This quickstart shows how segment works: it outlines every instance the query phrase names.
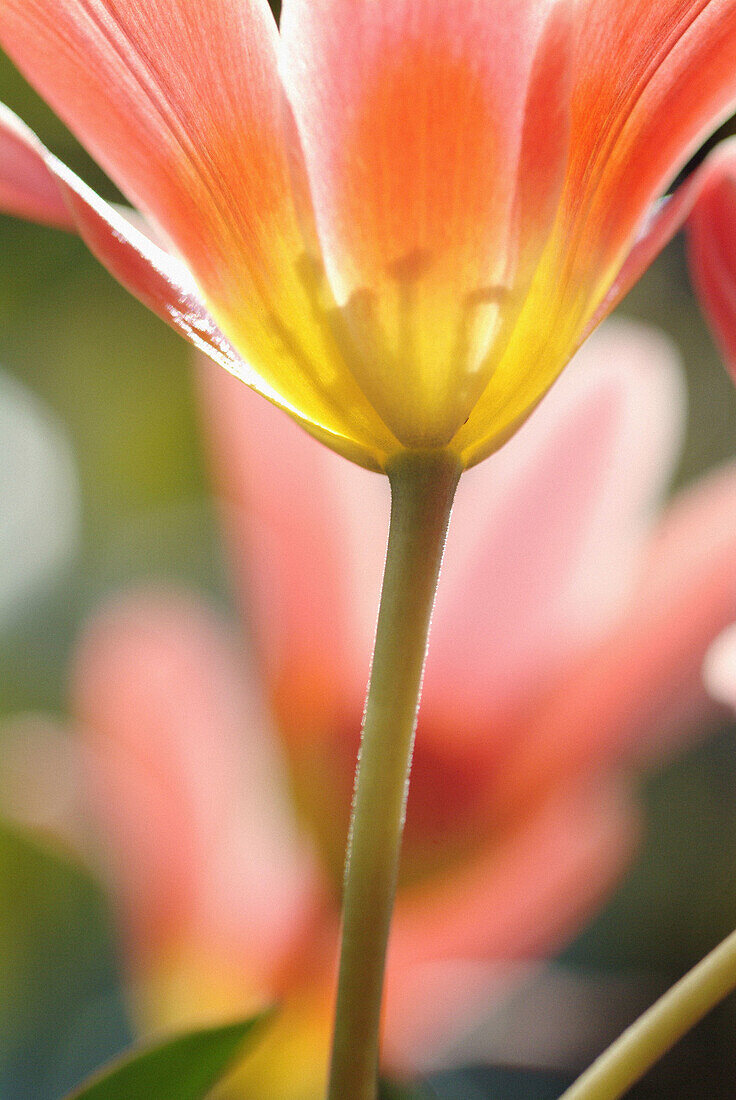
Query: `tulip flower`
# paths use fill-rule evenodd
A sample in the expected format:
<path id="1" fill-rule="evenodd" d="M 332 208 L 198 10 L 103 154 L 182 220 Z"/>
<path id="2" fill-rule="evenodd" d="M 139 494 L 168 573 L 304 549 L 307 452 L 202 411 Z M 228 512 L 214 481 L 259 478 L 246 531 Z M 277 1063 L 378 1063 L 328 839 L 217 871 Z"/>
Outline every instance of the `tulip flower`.
<path id="1" fill-rule="evenodd" d="M 373 1100 L 383 967 L 404 817 L 404 803 L 431 611 L 452 502 L 460 473 L 497 450 L 525 421 L 583 340 L 619 299 L 686 214 L 690 192 L 658 208 L 660 196 L 693 151 L 736 104 L 736 0 L 385 0 L 286 0 L 278 29 L 265 0 L 9 0 L 0 0 L 0 44 L 100 162 L 145 220 L 105 204 L 52 157 L 11 114 L 0 121 L 0 194 L 7 208 L 78 230 L 114 275 L 196 344 L 339 453 L 390 477 L 394 505 L 351 832 L 331 1100 Z"/>
<path id="2" fill-rule="evenodd" d="M 401 448 L 448 449 L 467 467 L 491 453 L 525 419 L 589 330 L 611 307 L 673 231 L 674 211 L 654 205 L 687 158 L 736 104 L 736 2 L 732 0 L 600 0 L 503 3 L 498 0 L 392 0 L 388 3 L 286 0 L 279 32 L 264 0 L 157 0 L 144 7 L 130 0 L 1 0 L 0 43 L 154 228 L 148 231 L 91 193 L 6 112 L 1 120 L 0 200 L 6 209 L 78 230 L 106 265 L 143 300 L 255 388 L 290 410 L 312 433 L 366 466 L 384 468 Z"/>
<path id="3" fill-rule="evenodd" d="M 736 547 L 736 469 L 727 466 L 676 499 L 660 518 L 656 512 L 681 436 L 682 390 L 670 345 L 651 331 L 618 323 L 597 333 L 547 401 L 511 443 L 461 485 L 440 595 L 408 808 L 404 855 L 388 964 L 385 1068 L 403 1074 L 435 1064 L 519 972 L 559 947 L 605 899 L 627 866 L 640 827 L 630 771 L 658 759 L 708 723 L 709 704 L 699 678 L 703 654 L 736 610 L 732 571 Z M 225 624 L 191 595 L 146 591 L 121 596 L 90 625 L 75 663 L 73 700 L 79 738 L 54 741 L 48 727 L 19 723 L 16 737 L 5 735 L 0 783 L 6 808 L 58 829 L 41 815 L 59 802 L 27 793 L 71 773 L 59 758 L 78 746 L 92 834 L 105 840 L 111 889 L 117 900 L 136 1020 L 142 1031 L 215 1020 L 279 1000 L 283 1006 L 270 1037 L 231 1085 L 231 1095 L 252 1100 L 319 1100 L 326 1079 L 343 851 L 362 704 L 362 671 L 371 646 L 371 588 L 380 582 L 381 546 L 373 534 L 389 522 L 385 483 L 320 448 L 222 372 L 203 369 L 201 390 L 235 576 L 254 636 L 259 676 Z"/>

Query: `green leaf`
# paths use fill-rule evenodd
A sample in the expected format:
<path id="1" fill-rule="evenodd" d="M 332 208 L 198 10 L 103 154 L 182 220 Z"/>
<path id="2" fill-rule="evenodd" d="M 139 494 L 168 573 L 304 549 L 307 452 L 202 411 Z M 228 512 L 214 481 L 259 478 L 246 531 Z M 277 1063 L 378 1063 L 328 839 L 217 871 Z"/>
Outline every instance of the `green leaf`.
<path id="1" fill-rule="evenodd" d="M 245 1021 L 225 1026 L 182 1034 L 155 1046 L 134 1052 L 103 1070 L 70 1096 L 66 1100 L 203 1100 L 236 1061 L 245 1042 L 270 1013 L 264 1013 Z"/>

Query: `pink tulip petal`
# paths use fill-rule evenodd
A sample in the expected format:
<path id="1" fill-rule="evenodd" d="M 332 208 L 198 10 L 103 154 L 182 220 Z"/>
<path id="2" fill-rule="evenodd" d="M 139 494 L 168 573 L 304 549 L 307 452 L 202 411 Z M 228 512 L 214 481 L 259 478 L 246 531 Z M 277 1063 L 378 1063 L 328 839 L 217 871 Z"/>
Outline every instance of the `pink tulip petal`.
<path id="1" fill-rule="evenodd" d="M 316 883 L 311 861 L 296 836 L 267 746 L 263 716 L 255 690 L 241 687 L 242 664 L 208 613 L 190 600 L 152 592 L 127 597 L 97 617 L 86 637 L 76 666 L 75 701 L 81 717 L 97 816 L 115 861 L 115 882 L 122 899 L 136 960 L 144 969 L 181 941 L 233 952 L 240 966 L 268 989 L 314 906 Z"/>
<path id="2" fill-rule="evenodd" d="M 524 805 L 541 789 L 548 789 L 564 778 L 634 760 L 639 765 L 671 751 L 686 737 L 704 731 L 715 711 L 702 683 L 702 663 L 712 641 L 736 616 L 736 468 L 731 465 L 713 474 L 674 501 L 653 538 L 642 574 L 621 624 L 571 668 L 547 702 L 525 728 L 524 736 L 498 765 L 498 805 L 507 809 Z"/>
<path id="3" fill-rule="evenodd" d="M 451 0 L 435 5 L 422 0 L 360 1 L 347 5 L 337 0 L 285 0 L 282 18 L 282 74 L 304 149 L 318 231 L 356 377 L 394 433 L 407 445 L 429 446 L 447 442 L 467 416 L 486 380 L 485 364 L 509 296 L 516 292 L 517 267 L 521 261 L 528 279 L 530 255 L 540 252 L 561 187 L 566 147 L 565 45 L 570 41 L 570 4 L 509 4 L 499 0 Z M 536 116 L 527 127 L 526 105 L 537 112 L 543 104 L 546 127 Z"/>
<path id="4" fill-rule="evenodd" d="M 317 262 L 297 214 L 297 207 L 308 207 L 309 200 L 277 69 L 278 32 L 266 0 L 165 0 L 143 5 L 136 0 L 5 0 L 0 7 L 0 42 L 23 72 L 94 155 L 133 204 L 158 228 L 189 267 L 218 325 L 261 376 L 265 388 L 285 406 L 294 407 L 320 438 L 329 437 L 339 450 L 371 467 L 395 443 L 343 366 L 325 317 L 329 307 L 320 288 Z"/>
<path id="5" fill-rule="evenodd" d="M 200 372 L 205 421 L 217 491 L 225 507 L 225 518 L 236 578 L 247 613 L 254 615 L 263 666 L 284 732 L 299 739 L 331 738 L 351 708 L 359 721 L 370 660 L 388 523 L 389 498 L 387 481 L 347 463 L 313 441 L 285 417 L 203 360 Z"/>
<path id="6" fill-rule="evenodd" d="M 684 411 L 682 382 L 673 348 L 661 335 L 636 324 L 611 322 L 592 338 L 527 424 L 503 450 L 463 478 L 451 527 L 429 652 L 422 716 L 428 716 L 427 736 L 444 739 L 451 728 L 453 741 L 488 745 L 507 736 L 504 720 L 521 703 L 528 705 L 576 654 L 612 624 L 628 593 L 650 523 L 679 449 Z"/>
<path id="7" fill-rule="evenodd" d="M 400 893 L 390 941 L 387 978 L 386 1051 L 392 1063 L 408 1070 L 427 1058 L 435 1044 L 459 1033 L 468 1021 L 469 1009 L 478 1012 L 479 989 L 459 980 L 471 965 L 527 962 L 557 950 L 610 891 L 628 864 L 638 832 L 638 813 L 620 789 L 609 786 L 570 793 L 561 791 L 478 853 L 472 863 L 459 870 Z"/>

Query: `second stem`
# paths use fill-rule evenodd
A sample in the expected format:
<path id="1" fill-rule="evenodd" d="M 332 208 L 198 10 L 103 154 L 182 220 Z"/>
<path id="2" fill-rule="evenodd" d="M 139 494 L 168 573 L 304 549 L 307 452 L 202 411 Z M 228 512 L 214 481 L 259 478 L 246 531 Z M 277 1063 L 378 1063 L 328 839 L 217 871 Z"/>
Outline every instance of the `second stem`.
<path id="1" fill-rule="evenodd" d="M 450 514 L 460 472 L 457 461 L 444 452 L 404 452 L 388 471 L 392 495 L 391 523 L 370 683 L 364 719 L 346 866 L 340 969 L 328 1100 L 375 1100 L 377 1090 L 379 1034 L 386 951 L 396 886 L 415 729 L 429 628 Z"/>

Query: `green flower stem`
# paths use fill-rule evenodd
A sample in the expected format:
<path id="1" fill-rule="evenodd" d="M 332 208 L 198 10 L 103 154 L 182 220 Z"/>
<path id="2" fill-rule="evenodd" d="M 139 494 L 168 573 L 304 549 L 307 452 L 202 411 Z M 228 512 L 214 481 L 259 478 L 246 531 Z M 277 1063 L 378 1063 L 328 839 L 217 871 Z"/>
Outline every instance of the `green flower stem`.
<path id="1" fill-rule="evenodd" d="M 341 956 L 329 1092 L 329 1100 L 375 1100 L 377 1089 L 379 1032 L 386 951 L 395 893 L 415 728 L 430 621 L 451 509 L 461 469 L 455 459 L 443 452 L 404 452 L 388 471 L 392 495 L 391 521 L 376 639 L 362 734 L 345 875 Z"/>
<path id="2" fill-rule="evenodd" d="M 561 1100 L 618 1100 L 688 1031 L 722 1000 L 736 988 L 736 933 L 735 931 L 668 991 L 614 1042 L 564 1094 Z"/>

